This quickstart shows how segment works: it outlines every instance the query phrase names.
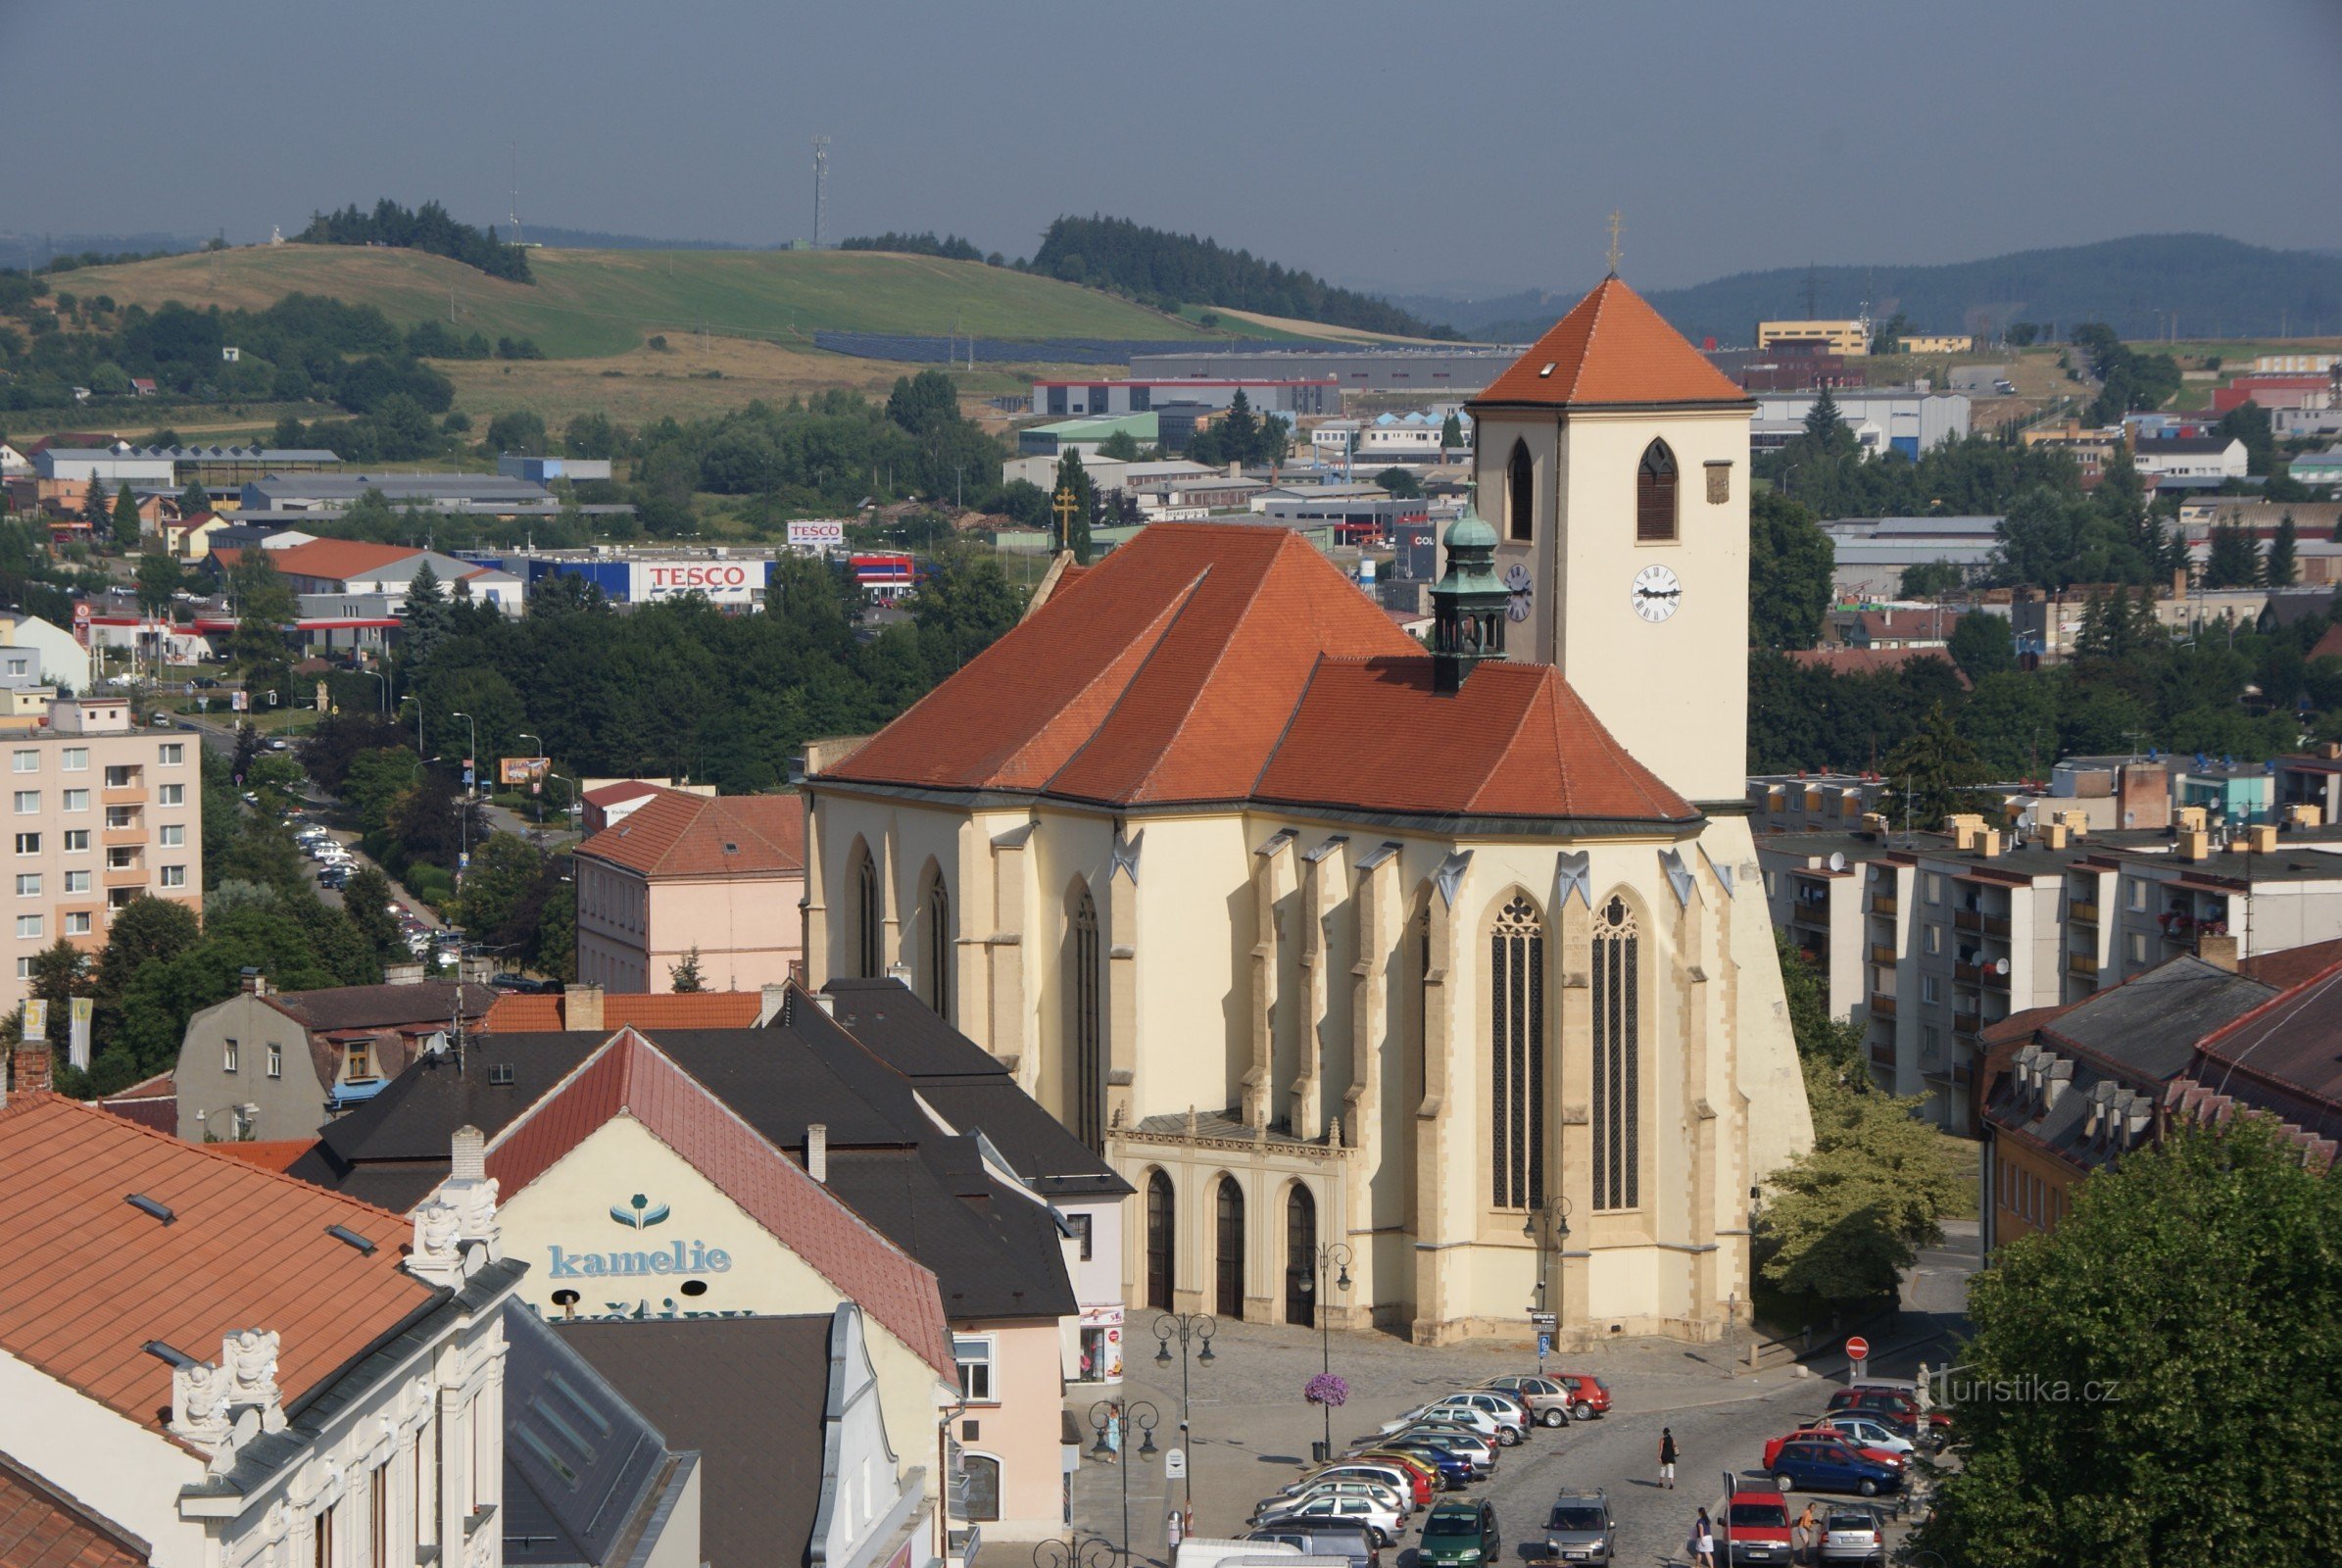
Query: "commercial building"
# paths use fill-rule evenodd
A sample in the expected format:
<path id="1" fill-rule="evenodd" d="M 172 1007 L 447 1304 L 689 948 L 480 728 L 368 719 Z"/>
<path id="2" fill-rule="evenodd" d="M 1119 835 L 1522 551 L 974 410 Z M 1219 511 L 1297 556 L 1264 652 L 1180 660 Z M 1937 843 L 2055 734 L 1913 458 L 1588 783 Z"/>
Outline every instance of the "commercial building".
<path id="1" fill-rule="evenodd" d="M 1636 1332 L 1714 1341 L 1749 1286 L 1744 1192 L 1805 1146 L 1809 1124 L 1743 816 L 1744 698 L 1713 674 L 1746 660 L 1747 398 L 1615 277 L 1605 281 L 1477 399 L 1481 498 L 1503 498 L 1493 525 L 1468 514 L 1449 533 L 1431 656 L 1327 560 L 1284 530 L 1159 523 L 1039 600 L 1020 624 L 876 737 L 808 747 L 807 971 L 814 981 L 906 970 L 911 983 L 1145 1196 L 1147 1224 L 1125 1245 L 1124 1289 L 1149 1305 L 1274 1321 L 1388 1327 L 1424 1343 L 1521 1332 L 1524 1303 L 1544 1299 L 1565 1347 Z M 1699 613 L 1636 613 L 1636 576 L 1697 557 Z M 1349 1298 L 1324 1303 L 1299 1287 L 1321 1237 L 1355 1242 Z M 1537 1229 L 1564 1199 L 1572 1205 L 1567 1247 Z"/>
<path id="2" fill-rule="evenodd" d="M 703 984 L 715 990 L 750 991 L 790 979 L 802 955 L 802 926 L 797 907 L 805 887 L 805 808 L 802 797 L 786 795 L 713 797 L 664 790 L 576 848 L 578 980 L 615 992 L 661 992 L 673 989 L 675 969 L 695 960 Z"/>
<path id="3" fill-rule="evenodd" d="M 572 482 L 607 481 L 613 477 L 610 460 L 504 454 L 499 458 L 498 472 L 502 476 L 543 485 L 564 480 Z"/>
<path id="4" fill-rule="evenodd" d="M 2244 479 L 2248 470 L 2247 455 L 2241 438 L 2213 435 L 2137 441 L 2132 459 L 2140 474 L 2151 477 L 2158 488 L 2215 488 L 2231 479 Z"/>
<path id="5" fill-rule="evenodd" d="M 1156 415 L 1150 412 L 1100 417 L 1069 419 L 1020 429 L 1017 433 L 1018 453 L 1025 457 L 1060 458 L 1068 452 L 1078 453 L 1086 464 L 1097 455 L 1099 446 L 1116 435 L 1127 435 L 1141 447 L 1154 446 L 1159 440 L 1159 428 Z"/>
<path id="6" fill-rule="evenodd" d="M 1875 425 L 1880 430 L 1884 449 L 1915 459 L 1923 452 L 1970 434 L 1972 401 L 1966 394 L 1899 388 L 1849 388 L 1830 393 L 1848 426 Z M 1762 423 L 1796 425 L 1799 429 L 1822 394 L 1816 391 L 1757 393 L 1756 418 Z"/>
<path id="7" fill-rule="evenodd" d="M 589 551 L 553 551 L 530 553 L 475 553 L 467 559 L 472 565 L 494 567 L 520 580 L 531 594 L 555 576 L 576 577 L 592 585 L 608 604 L 638 605 L 697 595 L 727 611 L 761 611 L 775 552 L 752 548 L 718 547 L 696 551 L 668 549 L 638 551 L 604 547 Z"/>
<path id="8" fill-rule="evenodd" d="M 166 449 L 141 449 L 124 446 L 102 448 L 45 448 L 32 455 L 33 471 L 45 482 L 85 484 L 94 480 L 111 488 L 119 485 L 171 487 L 175 481 L 176 466 Z"/>
<path id="9" fill-rule="evenodd" d="M 390 505 L 456 514 L 511 518 L 559 515 L 568 505 L 536 480 L 512 476 L 453 473 L 270 474 L 244 484 L 238 498 L 239 514 L 277 517 L 346 511 L 370 493 L 379 493 Z M 576 509 L 589 515 L 631 514 L 632 507 L 621 503 L 592 503 Z"/>
<path id="10" fill-rule="evenodd" d="M 1895 341 L 1897 351 L 1906 355 L 1951 355 L 1975 352 L 1976 341 L 1973 335 L 1959 334 L 1921 334 L 1905 336 Z"/>
<path id="11" fill-rule="evenodd" d="M 2342 486 L 2342 444 L 2318 452 L 2301 454 L 2290 460 L 2287 468 L 2289 475 L 2299 483 L 2319 488 Z"/>
<path id="12" fill-rule="evenodd" d="M 2342 1137 L 2342 1079 L 2331 1044 L 2342 1025 L 2342 942 L 2325 942 L 2241 959 L 2223 944 L 2172 958 L 2068 1007 L 2021 1013 L 1993 1031 L 1991 1050 L 1977 1087 L 1985 1178 L 1982 1238 L 1986 1254 L 2026 1234 L 2054 1231 L 2072 1210 L 2076 1187 L 2131 1151 L 2159 1146 L 2176 1126 L 2258 1113 L 2274 1121 L 2315 1170 L 2331 1168 Z"/>
<path id="13" fill-rule="evenodd" d="M 486 986 L 428 981 L 286 993 L 273 990 L 264 972 L 247 971 L 239 994 L 195 1013 L 187 1024 L 173 1076 L 177 1102 L 176 1134 L 189 1142 L 307 1139 L 333 1116 L 370 1098 L 419 1055 L 462 1028 L 478 1029 L 495 996 Z"/>
<path id="14" fill-rule="evenodd" d="M 1519 348 L 1457 347 L 1257 350 L 1231 352 L 1197 351 L 1133 356 L 1132 377 L 1156 381 L 1263 379 L 1337 383 L 1344 392 L 1391 391 L 1439 396 L 1464 396 L 1487 387 L 1520 356 Z M 1165 386 L 1156 401 L 1166 401 L 1177 394 Z"/>
<path id="15" fill-rule="evenodd" d="M 1999 515 L 1963 515 L 1831 519 L 1821 524 L 1834 547 L 1833 593 L 1842 600 L 1873 602 L 1900 598 L 1903 573 L 1913 566 L 1943 563 L 1972 577 L 1989 568 L 1998 546 Z"/>
<path id="16" fill-rule="evenodd" d="M 1191 404 L 1214 410 L 1226 410 L 1241 392 L 1255 414 L 1337 416 L 1342 410 L 1342 385 L 1334 375 L 1312 377 L 1257 378 L 1160 377 L 1149 379 L 1095 380 L 1041 379 L 1033 382 L 1032 412 L 1056 420 L 1070 416 L 1101 417 L 1149 413 L 1165 404 Z"/>
<path id="17" fill-rule="evenodd" d="M 52 704 L 46 727 L 7 736 L 10 770 L 14 962 L 0 982 L 0 1010 L 24 1001 L 36 956 L 62 938 L 93 957 L 102 951 L 116 911 L 147 894 L 199 908 L 203 890 L 200 780 L 193 739 L 181 732 L 132 729 L 126 699 L 85 697 Z"/>
<path id="18" fill-rule="evenodd" d="M 1870 351 L 1872 323 L 1866 318 L 1843 319 L 1790 319 L 1759 321 L 1755 332 L 1758 349 L 1804 348 L 1850 358 L 1866 357 Z"/>
<path id="19" fill-rule="evenodd" d="M 0 1494 L 24 1497 L 30 1477 L 39 1522 L 11 1517 L 7 1540 L 41 1544 L 25 1563 L 71 1560 L 190 1568 L 298 1563 L 504 1568 L 505 1307 L 525 1268 L 503 1254 L 493 1190 L 479 1179 L 476 1147 L 419 1192 L 412 1221 L 48 1093 L 46 1051 L 21 1047 L 0 1119 Z M 90 1558 L 50 1558 L 43 1536 L 77 1535 Z"/>

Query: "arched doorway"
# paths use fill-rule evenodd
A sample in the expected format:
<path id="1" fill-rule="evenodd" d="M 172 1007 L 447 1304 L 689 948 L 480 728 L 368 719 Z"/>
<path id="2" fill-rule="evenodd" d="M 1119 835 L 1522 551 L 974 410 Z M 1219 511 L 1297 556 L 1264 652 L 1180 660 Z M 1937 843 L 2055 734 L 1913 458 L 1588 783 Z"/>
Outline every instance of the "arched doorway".
<path id="1" fill-rule="evenodd" d="M 1315 1312 L 1317 1223 L 1313 1197 L 1306 1187 L 1297 1182 L 1290 1190 L 1287 1217 L 1286 1279 L 1286 1322 L 1302 1327 L 1317 1327 Z"/>
<path id="2" fill-rule="evenodd" d="M 1160 1311 L 1174 1311 L 1172 1299 L 1175 1283 L 1174 1248 L 1175 1198 L 1168 1174 L 1158 1169 L 1150 1174 L 1147 1184 L 1147 1299 L 1149 1306 Z"/>
<path id="3" fill-rule="evenodd" d="M 1215 1311 L 1221 1318 L 1243 1320 L 1244 1297 L 1244 1215 L 1243 1194 L 1233 1177 L 1223 1177 L 1218 1185 L 1216 1200 Z"/>

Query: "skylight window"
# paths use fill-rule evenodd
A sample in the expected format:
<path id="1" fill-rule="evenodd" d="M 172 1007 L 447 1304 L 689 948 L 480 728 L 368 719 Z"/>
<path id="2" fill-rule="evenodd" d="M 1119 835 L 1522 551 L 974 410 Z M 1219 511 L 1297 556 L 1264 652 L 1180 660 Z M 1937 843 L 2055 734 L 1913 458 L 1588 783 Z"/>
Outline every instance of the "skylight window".
<path id="1" fill-rule="evenodd" d="M 135 1193 L 126 1196 L 125 1200 L 130 1205 L 168 1225 L 175 1222 L 175 1212 L 168 1206 L 145 1195 Z"/>

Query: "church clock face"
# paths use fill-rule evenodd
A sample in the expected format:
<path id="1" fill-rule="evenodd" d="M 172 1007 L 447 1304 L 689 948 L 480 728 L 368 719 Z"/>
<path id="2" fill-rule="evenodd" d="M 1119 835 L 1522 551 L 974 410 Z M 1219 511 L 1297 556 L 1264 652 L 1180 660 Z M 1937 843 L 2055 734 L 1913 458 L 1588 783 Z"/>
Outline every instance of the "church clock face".
<path id="1" fill-rule="evenodd" d="M 1681 583 L 1672 569 L 1663 564 L 1654 564 L 1644 567 L 1635 575 L 1633 586 L 1633 604 L 1635 614 L 1654 624 L 1667 620 L 1681 606 L 1683 591 Z"/>
<path id="2" fill-rule="evenodd" d="M 1507 617 L 1514 622 L 1525 622 L 1531 614 L 1533 604 L 1533 580 L 1526 567 L 1516 562 L 1507 570 L 1502 582 L 1508 594 Z"/>

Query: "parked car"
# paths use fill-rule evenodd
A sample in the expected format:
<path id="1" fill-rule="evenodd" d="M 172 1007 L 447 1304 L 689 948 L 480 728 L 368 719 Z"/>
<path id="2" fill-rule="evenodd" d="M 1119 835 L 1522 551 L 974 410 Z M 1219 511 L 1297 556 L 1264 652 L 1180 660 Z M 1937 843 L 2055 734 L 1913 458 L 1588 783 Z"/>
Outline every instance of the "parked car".
<path id="1" fill-rule="evenodd" d="M 170 728 L 175 727 L 175 721 L 172 715 L 167 711 L 157 711 L 149 715 L 148 721 L 149 727 Z"/>
<path id="2" fill-rule="evenodd" d="M 1418 1568 L 1477 1568 L 1501 1561 L 1501 1537 L 1493 1504 L 1484 1499 L 1475 1501 L 1447 1500 L 1436 1505 L 1425 1520 L 1417 1556 Z"/>
<path id="3" fill-rule="evenodd" d="M 1402 1429 L 1403 1434 L 1440 1446 L 1460 1454 L 1471 1462 L 1476 1477 L 1485 1476 L 1493 1470 L 1499 1446 L 1495 1440 L 1482 1433 L 1446 1423 L 1428 1422 Z"/>
<path id="4" fill-rule="evenodd" d="M 1367 1528 L 1370 1541 L 1378 1547 L 1392 1544 L 1404 1523 L 1396 1508 L 1368 1497 L 1349 1495 L 1322 1495 L 1295 1504 L 1292 1507 L 1259 1518 L 1255 1523 L 1262 1528 L 1297 1524 L 1345 1522 Z"/>
<path id="5" fill-rule="evenodd" d="M 1502 1445 L 1509 1446 L 1519 1441 L 1519 1430 L 1512 1420 L 1500 1418 L 1491 1401 L 1489 1408 L 1483 1408 L 1459 1396 L 1435 1401 L 1409 1411 L 1384 1426 L 1383 1430 L 1391 1431 L 1408 1425 L 1430 1421 L 1445 1422 L 1478 1432 Z"/>
<path id="6" fill-rule="evenodd" d="M 1386 1455 L 1406 1459 L 1430 1469 L 1443 1490 L 1457 1490 L 1470 1484 L 1477 1472 L 1469 1456 L 1431 1443 L 1395 1438 L 1366 1450 L 1357 1457 L 1374 1457 Z"/>
<path id="7" fill-rule="evenodd" d="M 1534 1419 L 1548 1427 L 1558 1427 L 1570 1420 L 1573 1397 L 1570 1390 L 1557 1379 L 1538 1375 L 1507 1375 L 1490 1380 L 1482 1387 L 1510 1395 L 1524 1403 Z"/>
<path id="8" fill-rule="evenodd" d="M 1396 1515 L 1402 1524 L 1413 1506 L 1404 1494 L 1391 1482 L 1357 1478 L 1337 1478 L 1309 1481 L 1260 1500 L 1252 1516 L 1254 1521 L 1271 1516 L 1289 1514 L 1297 1506 L 1323 1497 L 1362 1497 L 1382 1505 Z"/>
<path id="9" fill-rule="evenodd" d="M 1783 1444 L 1769 1466 L 1781 1491 L 1786 1492 L 1796 1488 L 1818 1491 L 1852 1492 L 1868 1496 L 1898 1490 L 1902 1482 L 1901 1470 L 1863 1457 L 1853 1446 L 1841 1441 L 1801 1438 Z"/>
<path id="10" fill-rule="evenodd" d="M 1723 1537 L 1729 1544 L 1729 1561 L 1720 1568 L 1734 1568 L 1738 1565 L 1761 1565 L 1765 1568 L 1785 1568 L 1792 1563 L 1791 1519 L 1785 1496 L 1753 1493 L 1733 1496 L 1725 1515 Z"/>
<path id="11" fill-rule="evenodd" d="M 1429 1407 L 1431 1412 L 1441 1413 L 1460 1407 L 1478 1410 L 1496 1422 L 1498 1440 L 1509 1446 L 1523 1441 L 1535 1428 L 1526 1403 L 1505 1391 L 1470 1390 L 1448 1396 Z"/>
<path id="12" fill-rule="evenodd" d="M 1815 1429 L 1837 1432 L 1868 1448 L 1888 1452 L 1904 1460 L 1917 1449 L 1911 1438 L 1897 1431 L 1875 1415 L 1842 1413 L 1819 1418 L 1812 1424 Z"/>
<path id="13" fill-rule="evenodd" d="M 1764 1465 L 1769 1470 L 1781 1447 L 1792 1441 L 1809 1440 L 1844 1442 L 1855 1448 L 1858 1454 L 1875 1462 L 1900 1469 L 1906 1464 L 1903 1456 L 1891 1450 L 1871 1446 L 1859 1438 L 1829 1425 L 1815 1424 L 1768 1441 L 1764 1450 Z"/>
<path id="14" fill-rule="evenodd" d="M 1194 1537 L 1183 1542 L 1175 1554 L 1175 1568 L 1219 1568 L 1220 1564 L 1235 1559 L 1257 1557 L 1298 1557 L 1298 1548 L 1276 1542 L 1264 1541 L 1256 1536 L 1243 1540 Z"/>
<path id="15" fill-rule="evenodd" d="M 1433 1491 L 1432 1477 L 1417 1467 L 1403 1466 L 1394 1460 L 1380 1463 L 1363 1459 L 1344 1459 L 1320 1468 L 1281 1491 L 1284 1495 L 1297 1495 L 1313 1486 L 1330 1481 L 1363 1481 L 1379 1483 L 1397 1491 L 1409 1509 L 1429 1503 Z"/>
<path id="16" fill-rule="evenodd" d="M 1922 1412 L 1915 1394 L 1904 1389 L 1875 1385 L 1856 1385 L 1836 1390 L 1830 1397 L 1827 1414 L 1859 1413 L 1898 1419 L 1926 1434 L 1930 1446 L 1938 1447 L 1950 1429 L 1950 1417 L 1940 1412 Z"/>
<path id="17" fill-rule="evenodd" d="M 1606 1384 L 1596 1375 L 1581 1373 L 1556 1373 L 1551 1376 L 1570 1391 L 1573 1396 L 1571 1411 L 1573 1419 L 1580 1421 L 1589 1420 L 1609 1412 L 1612 1406 L 1612 1394 Z"/>
<path id="18" fill-rule="evenodd" d="M 1857 1507 L 1835 1507 L 1823 1516 L 1819 1554 L 1822 1563 L 1852 1562 L 1884 1568 L 1887 1560 L 1884 1519 L 1878 1509 Z"/>
<path id="19" fill-rule="evenodd" d="M 1381 1549 L 1364 1529 L 1345 1524 L 1319 1524 L 1257 1530 L 1247 1534 L 1245 1544 L 1281 1553 L 1290 1547 L 1297 1556 L 1279 1555 L 1273 1560 L 1283 1568 L 1327 1568 L 1327 1564 L 1347 1568 L 1381 1568 Z M 1241 1556 L 1222 1561 L 1243 1564 L 1251 1560 Z"/>
<path id="20" fill-rule="evenodd" d="M 1545 1556 L 1550 1559 L 1604 1565 L 1611 1563 L 1615 1548 L 1615 1527 L 1605 1494 L 1599 1491 L 1591 1494 L 1562 1494 L 1553 1504 L 1545 1530 Z"/>

